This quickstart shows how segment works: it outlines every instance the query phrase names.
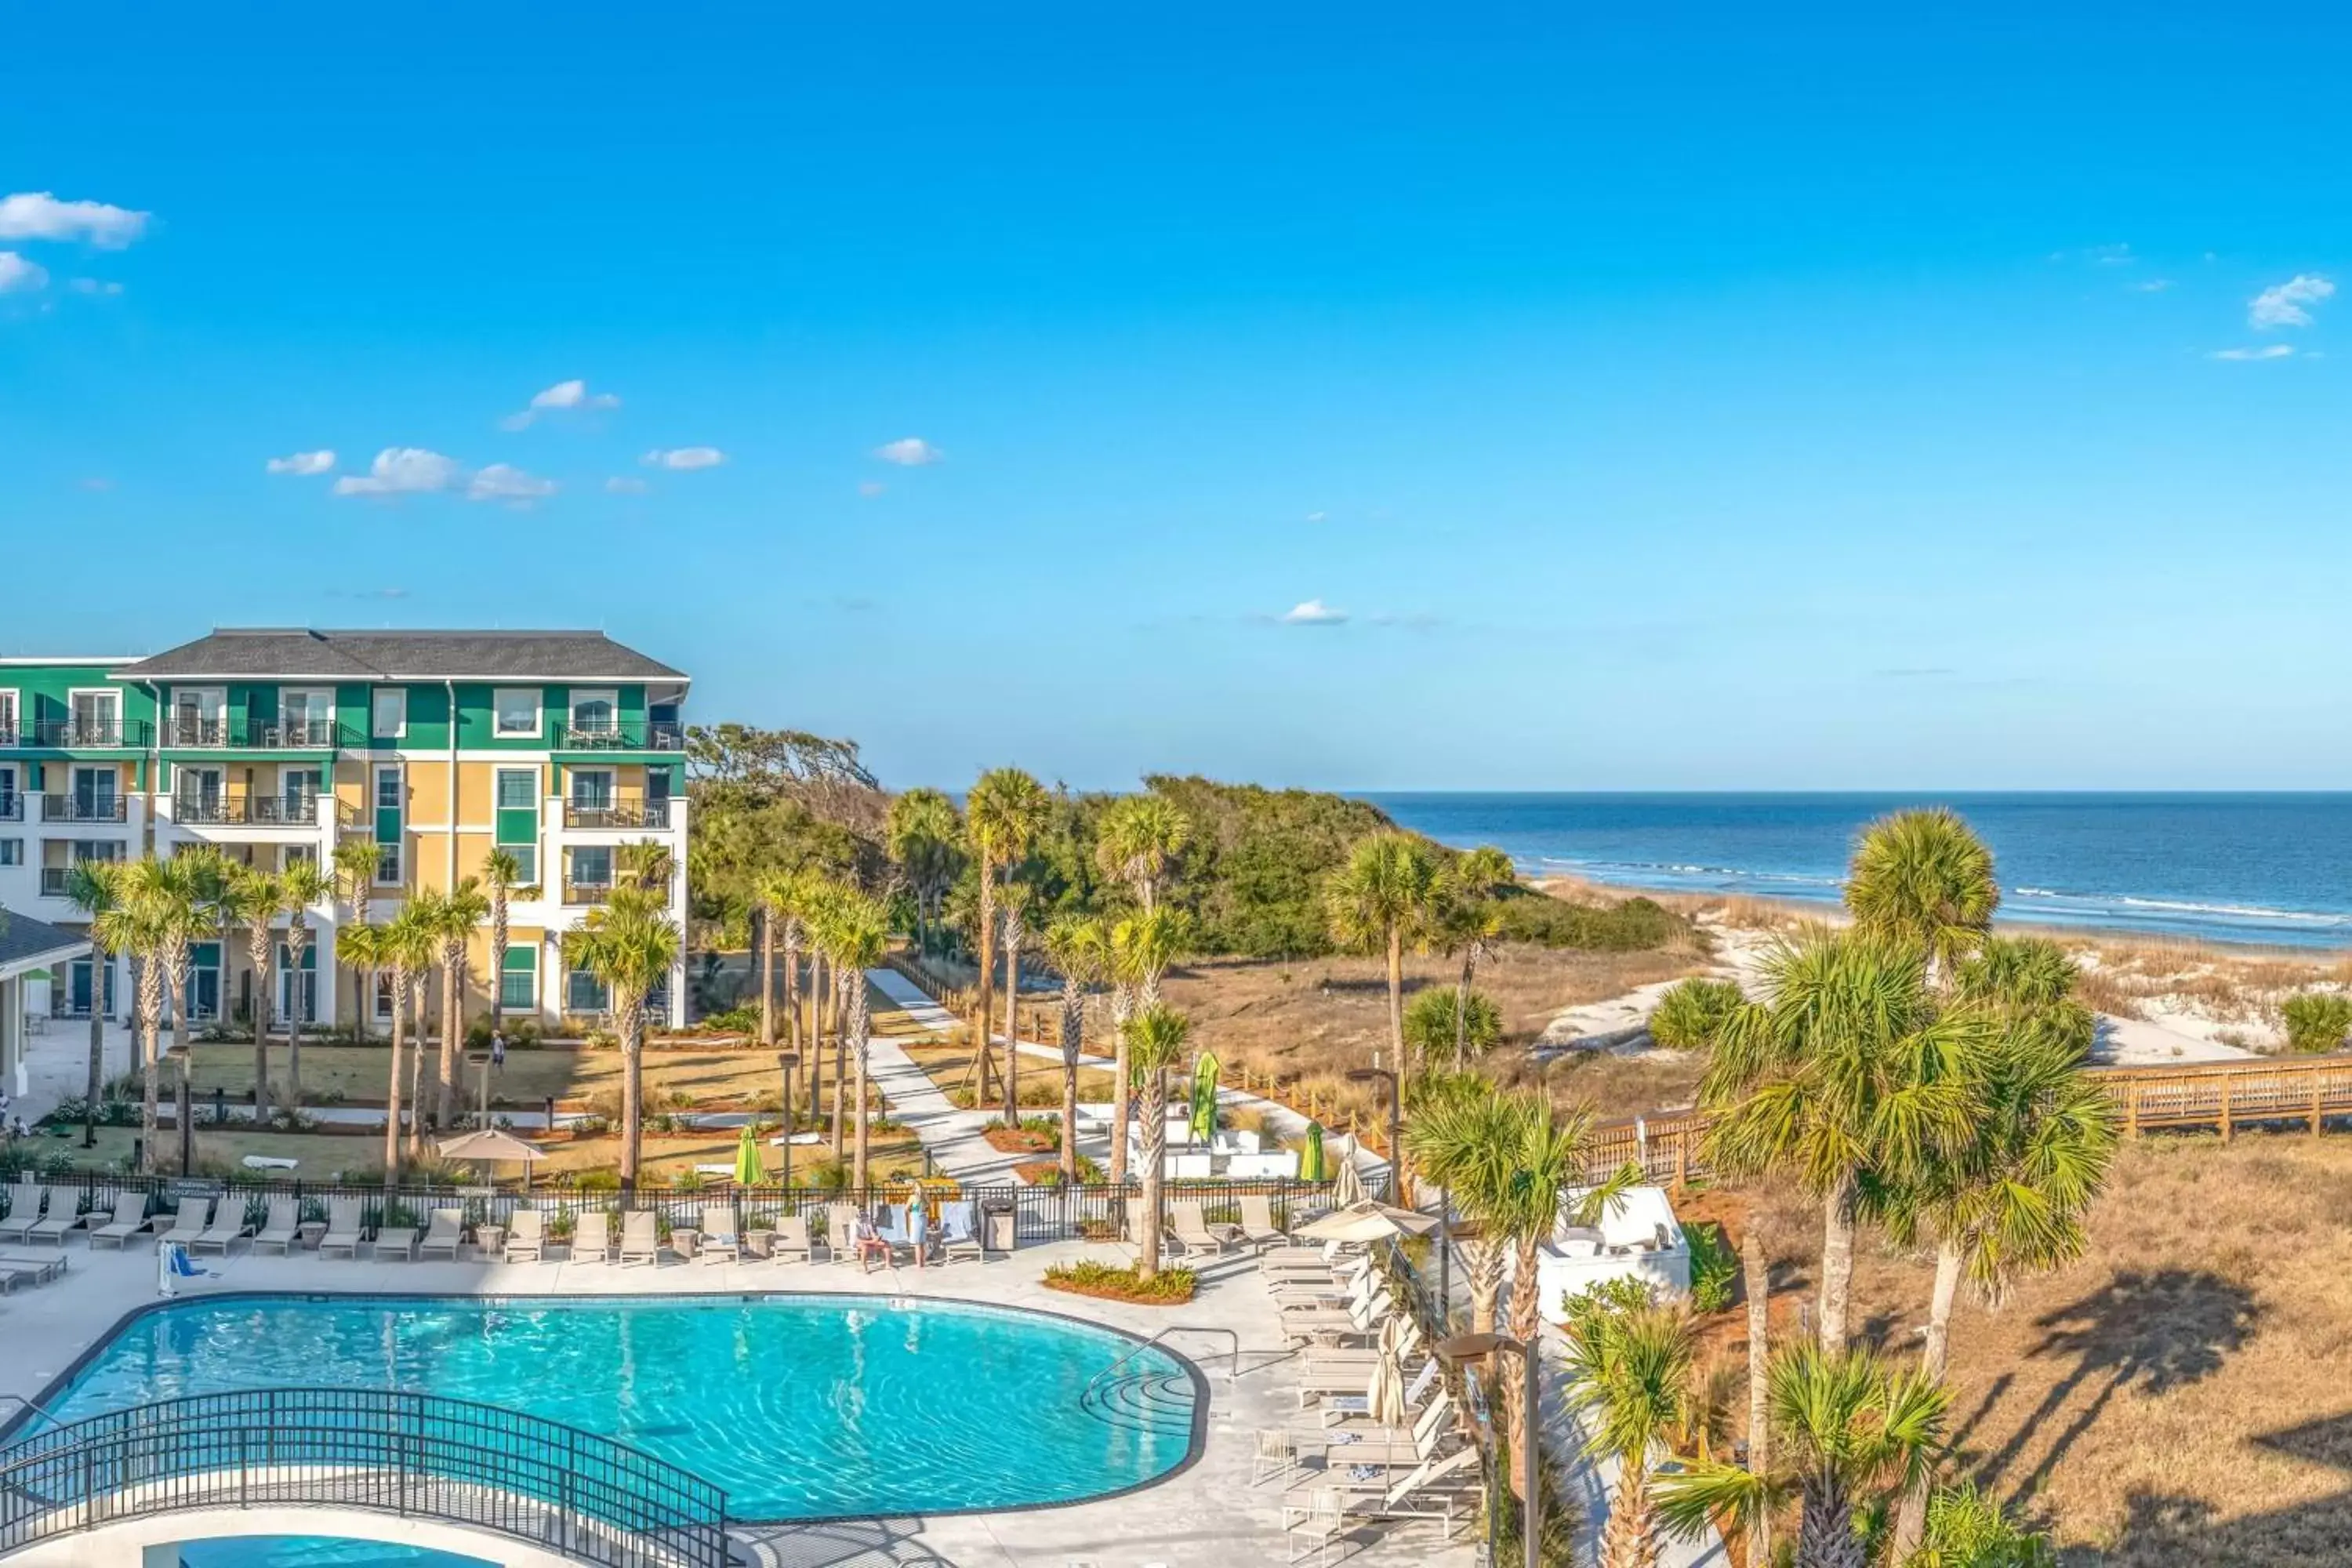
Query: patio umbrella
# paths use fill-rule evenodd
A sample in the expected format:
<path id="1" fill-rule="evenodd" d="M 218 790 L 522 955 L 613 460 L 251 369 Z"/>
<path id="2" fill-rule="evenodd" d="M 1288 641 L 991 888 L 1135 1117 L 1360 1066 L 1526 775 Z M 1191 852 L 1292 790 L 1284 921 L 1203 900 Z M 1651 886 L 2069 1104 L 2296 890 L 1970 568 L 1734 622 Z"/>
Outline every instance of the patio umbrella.
<path id="1" fill-rule="evenodd" d="M 536 1147 L 502 1130 L 488 1129 L 471 1131 L 442 1142 L 436 1147 L 443 1159 L 487 1163 L 521 1163 L 527 1165 L 545 1158 L 544 1153 Z"/>
<path id="2" fill-rule="evenodd" d="M 736 1156 L 734 1177 L 737 1185 L 745 1187 L 759 1186 L 766 1179 L 752 1130 L 747 1122 L 742 1130 Z"/>
<path id="3" fill-rule="evenodd" d="M 1367 1391 L 1367 1413 L 1376 1425 L 1398 1428 L 1405 1425 L 1404 1381 L 1402 1365 L 1409 1327 L 1402 1315 L 1392 1315 L 1383 1323 L 1379 1341 L 1379 1353 Z"/>
<path id="4" fill-rule="evenodd" d="M 1345 1207 L 1335 1209 L 1299 1227 L 1296 1234 L 1301 1237 L 1319 1241 L 1361 1243 L 1425 1235 L 1437 1228 L 1437 1218 L 1411 1210 L 1394 1208 L 1370 1200 L 1362 1200 Z"/>
<path id="5" fill-rule="evenodd" d="M 1191 1096 L 1191 1111 L 1188 1133 L 1192 1143 L 1206 1145 L 1213 1140 L 1218 1114 L 1216 1097 L 1220 1065 L 1213 1054 L 1203 1052 L 1196 1065 Z"/>
<path id="6" fill-rule="evenodd" d="M 1353 1141 L 1350 1139 L 1350 1147 L 1340 1154 L 1334 1175 L 1332 1200 L 1335 1208 L 1345 1208 L 1364 1200 L 1368 1196 L 1353 1158 Z"/>
<path id="7" fill-rule="evenodd" d="M 1304 1182 L 1319 1183 L 1327 1179 L 1323 1129 L 1320 1123 L 1310 1121 L 1307 1128 L 1305 1147 L 1299 1168 L 1299 1178 Z"/>

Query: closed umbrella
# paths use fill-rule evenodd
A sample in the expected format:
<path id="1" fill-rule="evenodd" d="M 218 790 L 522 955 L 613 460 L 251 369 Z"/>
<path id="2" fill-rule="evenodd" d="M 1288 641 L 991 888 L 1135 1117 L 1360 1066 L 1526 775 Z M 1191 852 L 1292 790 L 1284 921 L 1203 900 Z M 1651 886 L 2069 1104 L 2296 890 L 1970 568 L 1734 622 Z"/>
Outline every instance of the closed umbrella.
<path id="1" fill-rule="evenodd" d="M 1192 1089 L 1189 1131 L 1190 1140 L 1197 1146 L 1213 1142 L 1217 1121 L 1217 1090 L 1220 1065 L 1213 1054 L 1203 1052 L 1196 1065 Z"/>
<path id="2" fill-rule="evenodd" d="M 742 1130 L 736 1156 L 734 1177 L 737 1185 L 746 1188 L 760 1185 L 764 1180 L 764 1173 L 752 1130 L 747 1122 Z"/>
<path id="3" fill-rule="evenodd" d="M 1335 1171 L 1332 1201 L 1335 1207 L 1344 1208 L 1362 1201 L 1368 1196 L 1354 1161 L 1353 1140 L 1350 1146 L 1341 1153 Z"/>
<path id="4" fill-rule="evenodd" d="M 1324 1131 L 1320 1123 L 1309 1121 L 1307 1128 L 1305 1147 L 1299 1169 L 1300 1180 L 1311 1183 L 1320 1183 L 1327 1179 Z"/>
<path id="5" fill-rule="evenodd" d="M 1367 1392 L 1367 1412 L 1372 1421 L 1381 1426 L 1402 1427 L 1405 1423 L 1404 1381 L 1402 1365 L 1408 1327 L 1402 1315 L 1392 1315 L 1383 1323 L 1379 1341 L 1379 1354 Z"/>

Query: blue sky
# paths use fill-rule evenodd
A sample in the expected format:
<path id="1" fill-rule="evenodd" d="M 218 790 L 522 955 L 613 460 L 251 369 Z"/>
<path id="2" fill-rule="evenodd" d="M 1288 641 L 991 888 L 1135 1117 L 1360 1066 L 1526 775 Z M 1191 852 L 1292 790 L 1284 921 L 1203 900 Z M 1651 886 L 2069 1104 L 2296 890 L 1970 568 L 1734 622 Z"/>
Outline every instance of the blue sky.
<path id="1" fill-rule="evenodd" d="M 221 624 L 594 625 L 695 672 L 698 712 L 855 735 L 889 783 L 957 783 L 1006 760 L 1084 786 L 1163 769 L 1357 788 L 2336 787 L 2352 766 L 2343 603 L 2347 574 L 2352 283 L 2352 20 L 2336 8 L 1990 5 L 1914 7 L 1195 5 L 1142 17 L 1095 7 L 482 6 L 36 8 L 15 17 L 0 123 L 0 512 L 12 578 L 0 652 L 146 651 Z M 331 469 L 270 473 L 267 463 L 330 450 Z"/>

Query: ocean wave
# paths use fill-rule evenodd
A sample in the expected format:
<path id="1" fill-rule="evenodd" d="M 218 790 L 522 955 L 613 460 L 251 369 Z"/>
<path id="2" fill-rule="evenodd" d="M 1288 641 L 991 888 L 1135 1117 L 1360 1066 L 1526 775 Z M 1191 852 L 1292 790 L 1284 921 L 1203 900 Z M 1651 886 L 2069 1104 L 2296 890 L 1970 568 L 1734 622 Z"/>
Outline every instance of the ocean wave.
<path id="1" fill-rule="evenodd" d="M 2291 922 L 2330 927 L 2352 926 L 2352 915 L 2260 906 L 2155 899 L 2118 894 L 2072 894 L 2042 888 L 2021 886 L 2009 889 L 2013 896 L 2060 901 L 2079 910 L 2092 912 L 2144 910 L 2165 915 L 2209 916 L 2247 921 Z"/>

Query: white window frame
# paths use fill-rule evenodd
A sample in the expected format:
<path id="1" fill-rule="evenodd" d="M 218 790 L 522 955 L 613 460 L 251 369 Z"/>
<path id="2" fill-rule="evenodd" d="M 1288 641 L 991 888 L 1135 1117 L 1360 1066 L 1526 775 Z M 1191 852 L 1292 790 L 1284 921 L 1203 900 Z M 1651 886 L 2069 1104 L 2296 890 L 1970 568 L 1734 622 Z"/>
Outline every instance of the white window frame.
<path id="1" fill-rule="evenodd" d="M 290 697 L 299 695 L 305 698 L 306 726 L 311 705 L 307 699 L 321 697 L 325 700 L 320 716 L 328 726 L 331 738 L 337 715 L 335 694 L 333 687 L 301 684 L 279 687 L 278 691 L 278 726 L 282 735 L 291 722 L 288 717 Z"/>
<path id="2" fill-rule="evenodd" d="M 542 804 L 540 793 L 542 786 L 540 769 L 535 764 L 525 763 L 515 765 L 499 765 L 494 770 L 492 811 L 531 809 L 536 815 L 541 808 Z M 529 779 L 530 797 L 526 806 L 509 807 L 504 805 L 500 792 L 505 777 L 521 775 Z"/>
<path id="3" fill-rule="evenodd" d="M 0 737 L 16 738 L 19 729 L 20 696 L 16 688 L 0 688 Z"/>
<path id="4" fill-rule="evenodd" d="M 95 688 L 73 688 L 68 689 L 67 702 L 68 723 L 69 731 L 79 728 L 79 700 L 85 696 L 101 699 L 111 704 L 112 711 L 111 724 L 117 732 L 118 742 L 122 741 L 123 706 L 121 689 L 110 687 Z"/>
<path id="5" fill-rule="evenodd" d="M 540 847 L 537 843 L 526 844 L 495 844 L 495 848 L 517 858 L 520 874 L 518 883 L 520 887 L 543 886 L 538 875 Z"/>
<path id="6" fill-rule="evenodd" d="M 24 866 L 24 840 L 20 837 L 0 838 L 0 867 L 20 867 Z"/>
<path id="7" fill-rule="evenodd" d="M 535 738 L 544 733 L 544 691 L 539 688 L 494 688 L 492 694 L 493 737 L 500 739 Z M 530 700 L 532 718 L 528 728 L 509 729 L 504 721 L 508 698 L 526 696 Z"/>
<path id="8" fill-rule="evenodd" d="M 617 770 L 611 767 L 575 767 L 568 768 L 566 805 L 570 807 L 598 810 L 613 810 L 619 805 Z M 583 801 L 579 786 L 585 779 L 601 779 L 604 784 L 602 805 L 590 805 Z"/>
<path id="9" fill-rule="evenodd" d="M 501 969 L 499 978 L 500 1005 L 505 1011 L 537 1013 L 541 1005 L 541 954 L 538 945 L 518 943 L 509 947 L 509 955 L 518 952 L 529 952 L 531 962 L 529 972 L 531 994 L 530 1000 L 522 1003 L 506 1001 L 504 992 L 507 971 Z"/>
<path id="10" fill-rule="evenodd" d="M 618 689 L 574 689 L 569 693 L 567 716 L 570 729 L 586 733 L 617 735 L 621 722 Z M 610 712 L 610 721 L 604 726 L 593 729 L 580 722 L 580 711 L 584 702 L 604 701 Z"/>
<path id="11" fill-rule="evenodd" d="M 612 887 L 617 873 L 617 857 L 612 845 L 572 845 L 565 847 L 565 860 L 562 869 L 565 887 Z M 581 882 L 573 873 L 578 858 L 583 853 L 593 856 L 601 855 L 604 859 L 605 874 L 602 880 L 594 882 Z"/>
<path id="12" fill-rule="evenodd" d="M 173 686 L 164 715 L 166 732 L 176 744 L 179 710 L 184 700 L 193 700 L 196 710 L 196 721 L 200 725 L 208 722 L 219 724 L 225 729 L 227 713 L 227 691 L 225 686 Z"/>
<path id="13" fill-rule="evenodd" d="M 376 888 L 401 887 L 404 881 L 406 828 L 406 796 L 404 771 L 398 763 L 377 763 L 369 772 L 368 784 L 366 827 L 371 841 L 376 844 L 379 858 L 371 881 Z M 388 845 L 375 838 L 377 815 L 383 810 L 382 793 L 383 781 L 388 774 L 394 782 L 400 796 L 397 807 L 402 816 L 402 838 Z M 392 852 L 395 874 L 388 879 L 383 874 L 383 859 L 387 848 Z"/>
<path id="14" fill-rule="evenodd" d="M 407 690 L 405 687 L 391 686 L 373 689 L 370 700 L 371 739 L 405 739 L 407 726 Z M 388 727 L 383 721 L 387 699 L 396 705 L 396 720 Z"/>
<path id="15" fill-rule="evenodd" d="M 377 972 L 373 988 L 373 1009 L 374 1021 L 380 1024 L 388 1023 L 392 1018 L 397 1003 L 393 972 L 387 968 Z"/>

